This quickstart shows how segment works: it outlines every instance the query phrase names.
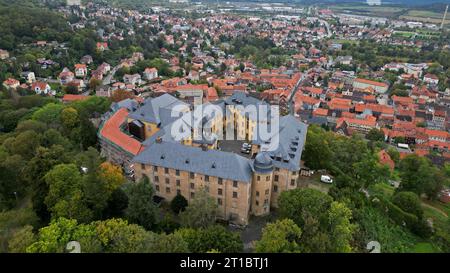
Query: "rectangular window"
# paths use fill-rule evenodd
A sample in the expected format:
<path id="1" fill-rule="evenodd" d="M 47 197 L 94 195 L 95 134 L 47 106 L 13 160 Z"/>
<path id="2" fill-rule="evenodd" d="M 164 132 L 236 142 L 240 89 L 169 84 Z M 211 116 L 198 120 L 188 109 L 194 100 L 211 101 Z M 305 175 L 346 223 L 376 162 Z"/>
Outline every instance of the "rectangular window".
<path id="1" fill-rule="evenodd" d="M 193 192 L 190 193 L 191 198 L 192 200 L 195 196 L 195 193 Z"/>
<path id="2" fill-rule="evenodd" d="M 279 181 L 279 176 L 277 175 L 274 176 L 274 181 L 277 182 Z"/>
<path id="3" fill-rule="evenodd" d="M 195 175 L 195 174 L 191 172 L 190 174 L 190 178 L 193 179 L 194 179 Z"/>
<path id="4" fill-rule="evenodd" d="M 278 186 L 276 185 L 274 185 L 273 190 L 274 192 L 278 192 Z"/>
<path id="5" fill-rule="evenodd" d="M 268 199 L 265 199 L 264 201 L 264 205 L 268 205 Z"/>
<path id="6" fill-rule="evenodd" d="M 154 179 L 155 182 L 159 182 L 159 176 L 155 176 Z"/>
<path id="7" fill-rule="evenodd" d="M 170 184 L 170 179 L 169 178 L 165 178 L 165 182 L 166 184 Z"/>
<path id="8" fill-rule="evenodd" d="M 190 187 L 191 189 L 195 189 L 195 184 L 194 183 L 190 183 Z"/>
<path id="9" fill-rule="evenodd" d="M 141 164 L 141 169 L 144 170 L 145 170 L 145 164 Z"/>
<path id="10" fill-rule="evenodd" d="M 233 187 L 237 188 L 238 186 L 238 182 L 237 181 L 233 181 Z"/>
<path id="11" fill-rule="evenodd" d="M 170 187 L 166 187 L 166 193 L 170 193 Z"/>
<path id="12" fill-rule="evenodd" d="M 222 204 L 222 200 L 223 199 L 219 198 L 217 200 L 219 206 L 223 205 Z"/>
<path id="13" fill-rule="evenodd" d="M 176 180 L 176 186 L 180 186 L 180 180 Z"/>
<path id="14" fill-rule="evenodd" d="M 165 174 L 168 174 L 169 173 L 169 169 L 167 168 L 165 168 Z"/>
<path id="15" fill-rule="evenodd" d="M 154 172 L 157 172 L 158 171 L 158 167 L 156 166 L 153 167 Z"/>
<path id="16" fill-rule="evenodd" d="M 295 179 L 291 179 L 291 186 L 294 186 L 295 184 Z"/>
<path id="17" fill-rule="evenodd" d="M 222 185 L 223 183 L 223 179 L 222 178 L 218 178 L 218 185 Z"/>
<path id="18" fill-rule="evenodd" d="M 156 191 L 158 191 L 159 193 L 160 189 L 159 185 L 156 185 L 155 187 Z"/>
<path id="19" fill-rule="evenodd" d="M 237 192 L 233 192 L 233 198 L 238 198 L 238 193 Z"/>
<path id="20" fill-rule="evenodd" d="M 209 176 L 207 175 L 205 175 L 205 181 L 208 182 L 209 182 Z"/>
<path id="21" fill-rule="evenodd" d="M 259 201 L 257 199 L 255 202 L 256 206 L 259 206 Z"/>
<path id="22" fill-rule="evenodd" d="M 277 172 L 281 170 L 279 168 L 275 168 L 276 173 Z"/>
<path id="23" fill-rule="evenodd" d="M 266 176 L 266 181 L 270 181 L 270 176 Z"/>
<path id="24" fill-rule="evenodd" d="M 179 176 L 180 174 L 180 170 L 176 170 L 176 176 Z"/>
<path id="25" fill-rule="evenodd" d="M 260 176 L 257 176 L 257 181 L 260 181 Z"/>
<path id="26" fill-rule="evenodd" d="M 256 197 L 259 197 L 259 191 L 256 191 Z"/>
<path id="27" fill-rule="evenodd" d="M 268 195 L 269 194 L 269 190 L 268 188 L 265 192 L 265 195 Z"/>
<path id="28" fill-rule="evenodd" d="M 223 194 L 223 190 L 222 189 L 218 189 L 218 195 L 222 195 Z"/>

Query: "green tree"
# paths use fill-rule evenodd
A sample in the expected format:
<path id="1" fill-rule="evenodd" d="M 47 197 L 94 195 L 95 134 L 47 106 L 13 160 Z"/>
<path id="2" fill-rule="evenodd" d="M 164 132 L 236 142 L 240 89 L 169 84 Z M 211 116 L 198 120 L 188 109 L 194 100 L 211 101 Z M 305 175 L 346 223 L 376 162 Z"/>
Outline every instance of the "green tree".
<path id="1" fill-rule="evenodd" d="M 396 193 L 393 197 L 392 202 L 405 212 L 410 213 L 418 217 L 418 219 L 422 219 L 423 215 L 423 210 L 420 199 L 415 193 L 411 192 L 405 192 L 400 192 Z"/>
<path id="2" fill-rule="evenodd" d="M 12 237 L 9 239 L 8 246 L 8 252 L 13 253 L 24 253 L 26 252 L 26 248 L 32 244 L 36 241 L 36 237 L 34 233 L 33 232 L 33 227 L 30 225 L 26 225 L 13 233 Z"/>
<path id="3" fill-rule="evenodd" d="M 208 192 L 204 189 L 200 189 L 196 194 L 195 198 L 186 208 L 186 210 L 180 213 L 181 224 L 185 227 L 196 228 L 205 228 L 214 224 L 216 219 L 217 209 L 217 205 L 214 199 L 210 197 Z"/>
<path id="4" fill-rule="evenodd" d="M 77 227 L 77 221 L 73 219 L 58 218 L 58 219 L 53 220 L 49 226 L 41 228 L 39 231 L 37 241 L 31 245 L 27 247 L 26 251 L 32 253 L 64 253 L 66 245 L 69 241 L 75 240 L 75 234 Z"/>
<path id="5" fill-rule="evenodd" d="M 255 249 L 257 253 L 287 253 L 300 252 L 300 248 L 298 244 L 301 238 L 301 229 L 290 219 L 282 219 L 284 220 L 279 220 L 273 223 L 270 223 L 265 226 L 262 232 L 262 237 L 256 244 Z"/>
<path id="6" fill-rule="evenodd" d="M 61 112 L 61 120 L 62 124 L 65 128 L 69 130 L 75 127 L 79 122 L 79 118 L 77 110 L 71 107 L 66 107 L 68 108 L 64 108 Z"/>
<path id="7" fill-rule="evenodd" d="M 194 228 L 183 228 L 176 231 L 175 233 L 181 236 L 188 245 L 190 252 L 199 253 L 205 253 L 211 250 L 211 249 L 215 249 L 222 253 L 232 253 L 241 252 L 243 248 L 242 242 L 238 233 L 228 231 L 225 227 L 217 225 L 213 225 L 206 228 L 192 229 Z"/>
<path id="8" fill-rule="evenodd" d="M 321 169 L 328 168 L 332 152 L 329 147 L 327 135 L 326 131 L 321 128 L 317 126 L 311 126 L 308 130 L 307 135 L 307 139 L 302 157 L 305 161 L 305 164 L 309 167 L 313 169 Z"/>
<path id="9" fill-rule="evenodd" d="M 64 106 L 60 104 L 53 103 L 49 103 L 44 106 L 35 112 L 33 114 L 31 119 L 36 120 L 44 123 L 50 126 L 58 126 L 60 123 L 60 119 L 61 111 L 63 110 Z"/>
<path id="10" fill-rule="evenodd" d="M 351 251 L 350 242 L 355 227 L 350 223 L 351 217 L 351 211 L 347 206 L 342 203 L 334 202 L 330 196 L 314 189 L 296 189 L 281 193 L 279 200 L 279 208 L 281 217 L 291 219 L 299 226 L 302 231 L 301 238 L 299 245 L 301 252 L 347 252 Z"/>
<path id="11" fill-rule="evenodd" d="M 73 164 L 61 164 L 52 168 L 44 177 L 49 189 L 47 197 L 45 199 L 45 203 L 51 213 L 53 218 L 64 217 L 72 219 L 76 219 L 82 222 L 87 222 L 92 219 L 92 212 L 86 205 L 84 198 L 84 194 L 82 190 L 83 184 L 83 180 L 77 167 Z"/>
<path id="12" fill-rule="evenodd" d="M 147 176 L 144 176 L 138 183 L 130 185 L 131 186 L 127 189 L 128 199 L 128 206 L 126 210 L 126 216 L 129 221 L 140 225 L 149 230 L 152 229 L 156 222 L 156 216 L 157 210 L 153 200 L 154 191 Z"/>
<path id="13" fill-rule="evenodd" d="M 351 252 L 352 248 L 350 243 L 352 239 L 352 236 L 355 230 L 356 226 L 350 222 L 352 215 L 352 211 L 342 203 L 336 202 L 332 202 L 330 209 L 328 213 L 328 226 L 329 234 L 328 238 L 330 239 L 330 247 L 329 251 L 332 252 L 344 253 Z"/>
<path id="14" fill-rule="evenodd" d="M 181 235 L 177 233 L 175 234 L 167 234 L 163 233 L 155 237 L 153 241 L 148 245 L 150 245 L 148 251 L 152 253 L 185 253 L 189 252 L 188 244 L 186 243 Z"/>
<path id="15" fill-rule="evenodd" d="M 355 179 L 359 182 L 357 186 L 367 187 L 373 184 L 387 182 L 390 175 L 390 171 L 388 166 L 380 164 L 377 155 L 373 154 L 367 154 L 361 161 L 354 164 L 354 173 Z"/>
<path id="16" fill-rule="evenodd" d="M 382 130 L 376 128 L 372 128 L 367 134 L 366 137 L 368 140 L 375 141 L 384 141 L 385 138 L 384 133 Z"/>
<path id="17" fill-rule="evenodd" d="M 410 191 L 415 193 L 419 195 L 426 194 L 430 198 L 435 198 L 442 187 L 443 182 L 445 178 L 443 176 L 439 169 L 432 165 L 429 159 L 415 155 L 410 155 L 401 160 L 399 167 L 401 181 L 400 186 L 398 190 L 403 191 Z"/>
<path id="18" fill-rule="evenodd" d="M 188 204 L 187 200 L 180 194 L 177 194 L 172 200 L 170 204 L 172 211 L 178 214 L 180 212 L 184 211 Z"/>
<path id="19" fill-rule="evenodd" d="M 133 224 L 128 224 L 127 220 L 119 219 L 111 219 L 104 221 L 100 221 L 92 223 L 94 226 L 99 240 L 100 240 L 104 252 L 115 253 L 132 253 L 149 252 L 149 247 L 155 239 L 156 234 L 146 231 L 143 227 Z"/>

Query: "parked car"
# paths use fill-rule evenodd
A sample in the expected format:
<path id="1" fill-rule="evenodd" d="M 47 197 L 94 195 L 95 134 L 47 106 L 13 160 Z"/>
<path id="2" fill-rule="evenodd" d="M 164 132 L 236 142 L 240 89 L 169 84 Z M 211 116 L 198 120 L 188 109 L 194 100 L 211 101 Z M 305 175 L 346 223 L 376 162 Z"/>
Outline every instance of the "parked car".
<path id="1" fill-rule="evenodd" d="M 246 148 L 241 148 L 241 153 L 250 154 L 251 150 L 252 149 Z"/>
<path id="2" fill-rule="evenodd" d="M 252 146 L 248 143 L 243 143 L 242 146 L 242 148 L 245 148 L 250 149 L 251 147 Z"/>
<path id="3" fill-rule="evenodd" d="M 330 176 L 326 175 L 322 175 L 321 178 L 321 182 L 329 184 L 332 184 L 333 182 L 333 180 Z"/>

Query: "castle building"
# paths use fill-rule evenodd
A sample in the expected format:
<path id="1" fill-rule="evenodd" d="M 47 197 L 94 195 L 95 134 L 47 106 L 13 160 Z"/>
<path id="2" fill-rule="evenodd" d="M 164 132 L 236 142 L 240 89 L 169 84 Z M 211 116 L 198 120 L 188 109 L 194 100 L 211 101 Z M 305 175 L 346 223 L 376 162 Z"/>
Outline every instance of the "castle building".
<path id="1" fill-rule="evenodd" d="M 257 115 L 247 112 L 249 106 L 267 106 L 266 103 L 243 93 L 236 93 L 227 99 L 202 105 L 206 107 L 210 106 L 218 111 L 205 112 L 199 117 L 191 106 L 168 94 L 155 98 L 149 98 L 139 105 L 125 101 L 113 106 L 112 111 L 105 116 L 99 135 L 103 155 L 111 161 L 134 173 L 136 181 L 147 175 L 154 187 L 156 195 L 170 201 L 178 194 L 183 195 L 190 203 L 195 197 L 196 193 L 201 189 L 208 191 L 211 197 L 216 200 L 219 210 L 218 217 L 240 225 L 247 225 L 250 215 L 260 216 L 268 214 L 273 207 L 277 207 L 279 194 L 284 191 L 297 188 L 301 165 L 301 156 L 306 138 L 307 126 L 292 115 L 280 117 L 277 123 L 277 130 L 273 130 L 267 140 L 258 134 L 261 125 L 268 125 L 275 128 L 275 124 L 269 116 L 271 112 Z M 248 154 L 241 153 L 239 143 L 247 142 L 249 146 Z M 237 140 L 227 140 L 230 132 Z"/>

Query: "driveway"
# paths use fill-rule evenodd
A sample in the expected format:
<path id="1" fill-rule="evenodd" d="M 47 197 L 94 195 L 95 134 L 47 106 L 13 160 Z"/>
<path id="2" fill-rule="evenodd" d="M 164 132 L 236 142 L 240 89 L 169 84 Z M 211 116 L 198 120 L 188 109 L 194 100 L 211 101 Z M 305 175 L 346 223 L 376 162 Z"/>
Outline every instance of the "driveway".
<path id="1" fill-rule="evenodd" d="M 254 245 L 256 241 L 260 240 L 262 234 L 262 230 L 266 225 L 267 223 L 276 221 L 278 216 L 276 211 L 271 211 L 270 215 L 259 217 L 251 216 L 249 223 L 244 229 L 241 229 L 233 227 L 229 227 L 229 230 L 239 232 L 241 236 L 241 239 L 244 245 L 244 252 L 249 253 L 254 252 Z"/>

